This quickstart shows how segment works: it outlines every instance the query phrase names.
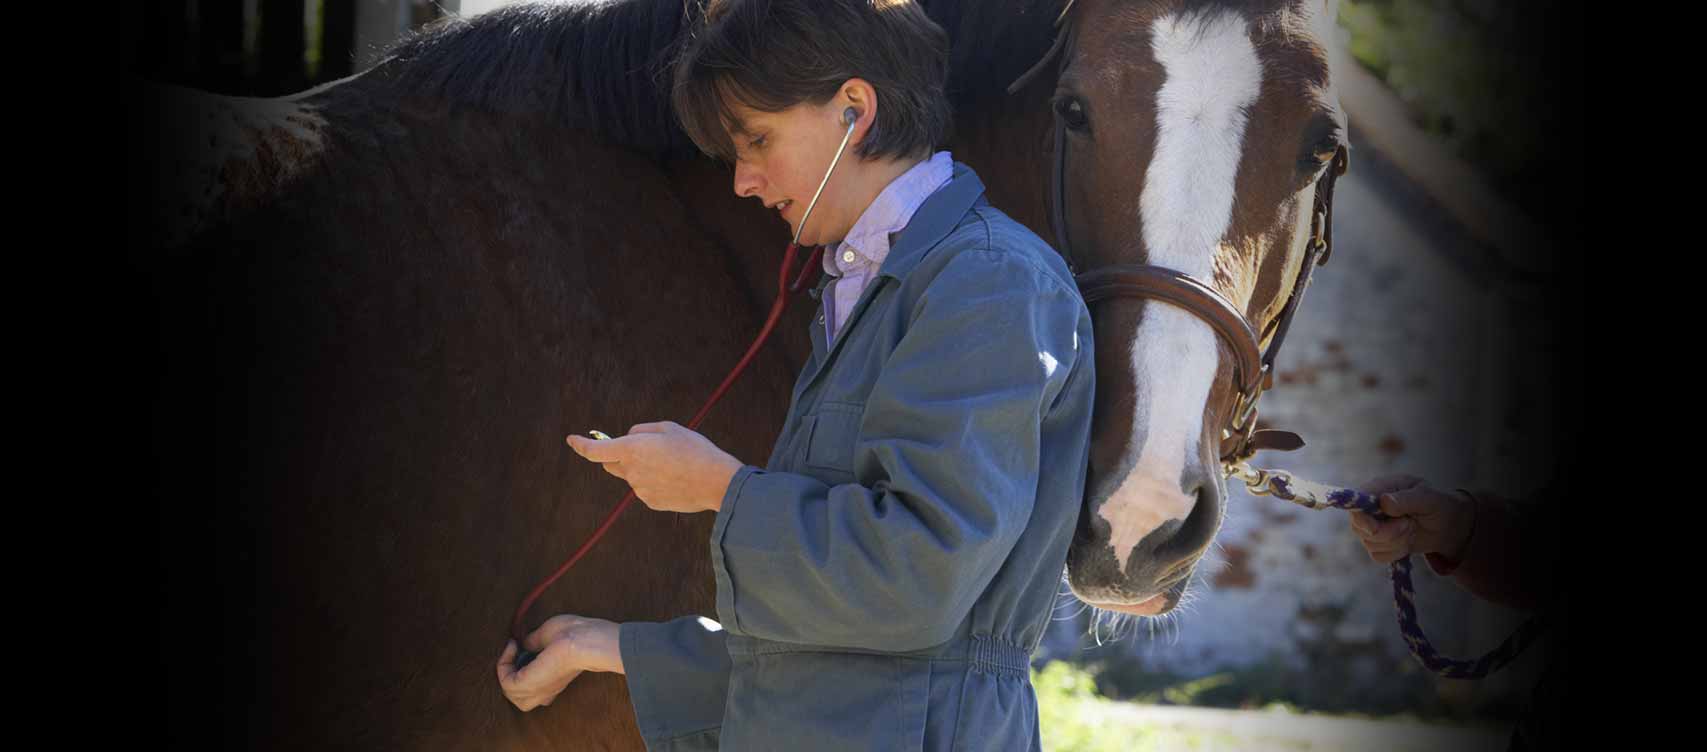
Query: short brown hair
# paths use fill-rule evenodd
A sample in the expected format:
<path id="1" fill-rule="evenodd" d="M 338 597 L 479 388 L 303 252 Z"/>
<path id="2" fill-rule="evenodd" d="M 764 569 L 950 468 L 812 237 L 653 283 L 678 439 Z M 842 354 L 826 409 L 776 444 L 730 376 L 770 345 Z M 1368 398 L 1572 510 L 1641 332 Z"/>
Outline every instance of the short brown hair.
<path id="1" fill-rule="evenodd" d="M 953 121 L 945 92 L 949 45 L 945 32 L 910 0 L 709 0 L 679 49 L 673 65 L 672 105 L 683 130 L 702 152 L 729 163 L 735 160 L 735 148 L 728 134 L 744 132 L 744 125 L 731 111 L 730 100 L 760 112 L 777 112 L 806 101 L 818 105 L 830 100 L 849 78 L 860 77 L 872 83 L 878 102 L 876 120 L 854 152 L 862 158 L 907 157 L 930 152 L 946 142 Z"/>

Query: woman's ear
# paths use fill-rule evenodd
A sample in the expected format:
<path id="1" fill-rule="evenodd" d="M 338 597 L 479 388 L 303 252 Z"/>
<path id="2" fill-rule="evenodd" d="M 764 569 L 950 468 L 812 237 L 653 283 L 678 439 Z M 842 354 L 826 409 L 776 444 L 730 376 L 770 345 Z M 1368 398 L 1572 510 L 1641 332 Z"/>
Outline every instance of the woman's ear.
<path id="1" fill-rule="evenodd" d="M 876 105 L 876 94 L 869 82 L 857 77 L 848 79 L 842 86 L 843 97 L 849 106 L 845 107 L 841 115 L 843 128 L 873 113 Z M 853 142 L 863 141 L 867 133 L 856 133 Z M 863 130 L 868 131 L 874 126 L 875 122 L 866 124 Z"/>

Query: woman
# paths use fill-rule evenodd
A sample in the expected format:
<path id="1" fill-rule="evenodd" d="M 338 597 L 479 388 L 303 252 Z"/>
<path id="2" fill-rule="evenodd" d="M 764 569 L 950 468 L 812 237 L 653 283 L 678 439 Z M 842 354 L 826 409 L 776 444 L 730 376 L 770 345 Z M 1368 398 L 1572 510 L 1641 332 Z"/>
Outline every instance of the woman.
<path id="1" fill-rule="evenodd" d="M 1048 245 L 986 202 L 978 176 L 941 150 L 950 121 L 944 90 L 948 41 L 942 31 L 912 4 L 858 0 L 734 0 L 710 7 L 676 60 L 673 103 L 685 130 L 704 152 L 735 163 L 735 191 L 777 209 L 806 245 L 825 244 L 826 290 L 811 358 L 798 380 L 787 420 L 765 468 L 743 464 L 695 432 L 667 422 L 643 424 L 616 440 L 567 439 L 575 451 L 631 484 L 642 501 L 657 511 L 716 513 L 710 548 L 716 577 L 718 621 L 688 615 L 665 623 L 613 623 L 569 615 L 554 617 L 524 641 L 539 657 L 518 672 L 513 641 L 505 647 L 497 669 L 504 692 L 522 710 L 549 703 L 582 670 L 625 672 L 640 731 L 649 749 L 1036 749 L 1041 745 L 1028 661 L 1049 623 L 1084 490 L 1094 383 L 1091 318 L 1065 265 Z"/>

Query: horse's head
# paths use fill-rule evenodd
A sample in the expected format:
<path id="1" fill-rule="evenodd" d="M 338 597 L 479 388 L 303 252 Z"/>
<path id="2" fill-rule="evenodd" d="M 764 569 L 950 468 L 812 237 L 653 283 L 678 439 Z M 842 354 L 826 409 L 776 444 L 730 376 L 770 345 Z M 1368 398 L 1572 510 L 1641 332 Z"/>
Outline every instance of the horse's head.
<path id="1" fill-rule="evenodd" d="M 1113 0 L 1078 0 L 1061 26 L 1060 73 L 1051 99 L 1069 166 L 1061 180 L 1065 250 L 1080 274 L 1122 265 L 1164 266 L 1208 287 L 1232 304 L 1264 347 L 1269 345 L 1312 241 L 1314 190 L 1345 140 L 1345 122 L 1330 80 L 1335 4 L 1321 0 L 1120 3 Z M 1223 432 L 1240 410 L 1240 381 L 1252 384 L 1251 373 L 1239 374 L 1237 351 L 1203 314 L 1151 297 L 1118 296 L 1091 302 L 1097 337 L 1098 394 L 1085 507 L 1069 557 L 1069 582 L 1079 598 L 1101 608 L 1143 615 L 1163 614 L 1178 605 L 1191 575 L 1221 524 L 1227 492 L 1222 468 Z"/>

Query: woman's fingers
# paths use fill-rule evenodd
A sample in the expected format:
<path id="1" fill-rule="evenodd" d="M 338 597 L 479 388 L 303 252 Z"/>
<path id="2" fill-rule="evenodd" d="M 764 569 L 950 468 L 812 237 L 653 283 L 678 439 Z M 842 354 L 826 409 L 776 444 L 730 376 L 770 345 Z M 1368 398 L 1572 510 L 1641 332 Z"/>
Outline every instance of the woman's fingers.
<path id="1" fill-rule="evenodd" d="M 1390 564 L 1411 554 L 1410 548 L 1403 546 L 1378 546 L 1367 549 L 1370 557 L 1374 562 L 1381 564 Z"/>
<path id="2" fill-rule="evenodd" d="M 1408 541 L 1415 529 L 1413 521 L 1406 519 L 1397 519 L 1384 522 L 1377 532 L 1383 541 L 1396 542 Z"/>
<path id="3" fill-rule="evenodd" d="M 1380 564 L 1389 564 L 1412 554 L 1416 522 L 1408 518 L 1377 520 L 1371 515 L 1353 510 L 1350 521 L 1354 532 L 1372 560 Z"/>
<path id="4" fill-rule="evenodd" d="M 525 712 L 530 710 L 537 705 L 527 685 L 529 677 L 524 675 L 525 668 L 518 670 L 515 665 L 518 649 L 515 640 L 508 640 L 498 662 L 497 672 L 500 686 L 507 699 L 520 710 Z"/>
<path id="5" fill-rule="evenodd" d="M 584 617 L 572 614 L 558 614 L 549 618 L 533 631 L 524 637 L 523 646 L 533 653 L 541 653 L 550 645 L 568 636 L 573 629 L 588 620 Z"/>
<path id="6" fill-rule="evenodd" d="M 514 639 L 507 642 L 499 664 L 499 677 L 501 685 L 508 690 L 523 690 L 533 680 L 536 661 L 520 668 L 516 667 L 516 657 L 519 651 Z"/>
<path id="7" fill-rule="evenodd" d="M 558 622 L 548 621 L 532 632 L 524 638 L 523 645 L 528 651 L 537 655 L 543 652 L 547 646 L 561 638 L 566 631 L 565 626 Z"/>
<path id="8" fill-rule="evenodd" d="M 521 711 L 526 712 L 541 706 L 548 706 L 570 681 L 580 674 L 580 670 L 567 671 L 561 665 L 563 656 L 556 654 L 565 648 L 560 644 L 553 645 L 551 654 L 542 656 L 521 669 L 515 668 L 515 659 L 519 649 L 513 639 L 506 643 L 498 664 L 498 675 L 501 688 L 507 699 Z"/>
<path id="9" fill-rule="evenodd" d="M 556 630 L 549 620 L 524 637 L 522 646 L 532 653 L 538 654 L 554 638 Z"/>
<path id="10" fill-rule="evenodd" d="M 1409 488 L 1423 482 L 1421 478 L 1405 474 L 1396 474 L 1376 478 L 1358 486 L 1358 490 L 1377 496 Z"/>
<path id="11" fill-rule="evenodd" d="M 1383 521 L 1378 521 L 1360 512 L 1354 512 L 1352 522 L 1355 532 L 1366 546 L 1386 544 L 1407 540 L 1414 533 L 1415 524 L 1412 520 L 1403 518 Z"/>
<path id="12" fill-rule="evenodd" d="M 1369 514 L 1359 511 L 1352 511 L 1350 514 L 1350 522 L 1356 532 L 1362 537 L 1374 532 L 1379 523 Z"/>
<path id="13" fill-rule="evenodd" d="M 511 676 L 517 672 L 515 665 L 516 661 L 517 649 L 514 639 L 507 641 L 497 664 L 497 673 L 501 686 L 506 685 L 510 680 Z"/>

